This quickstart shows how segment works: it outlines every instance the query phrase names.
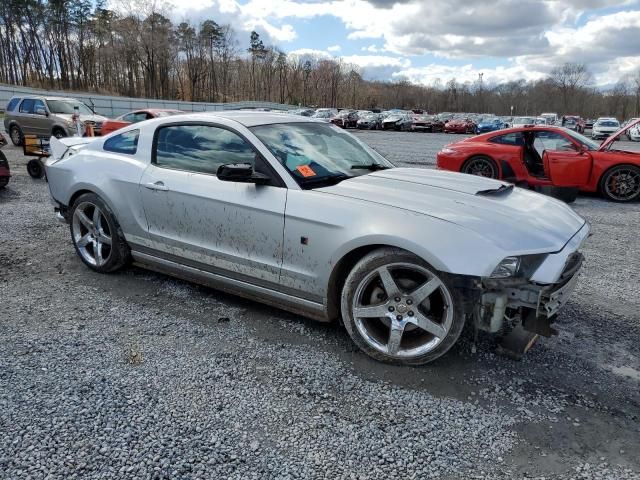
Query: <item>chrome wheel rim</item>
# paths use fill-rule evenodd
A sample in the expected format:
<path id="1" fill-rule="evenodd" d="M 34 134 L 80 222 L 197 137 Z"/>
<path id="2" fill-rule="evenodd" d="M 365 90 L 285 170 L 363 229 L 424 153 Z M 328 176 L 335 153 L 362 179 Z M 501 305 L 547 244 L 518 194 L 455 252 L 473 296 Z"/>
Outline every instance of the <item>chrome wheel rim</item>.
<path id="1" fill-rule="evenodd" d="M 620 201 L 628 201 L 633 199 L 640 194 L 640 171 L 629 168 L 621 168 L 609 174 L 604 183 L 605 190 L 608 196 Z"/>
<path id="2" fill-rule="evenodd" d="M 10 133 L 12 141 L 14 144 L 18 144 L 20 141 L 20 134 L 19 130 L 15 127 L 14 126 L 11 130 L 11 133 Z"/>
<path id="3" fill-rule="evenodd" d="M 452 298 L 446 286 L 434 273 L 424 267 L 407 263 L 393 263 L 382 266 L 371 272 L 361 281 L 356 290 L 352 302 L 352 312 L 356 328 L 367 344 L 378 351 L 391 357 L 404 359 L 418 357 L 433 351 L 447 336 L 452 326 L 454 313 Z"/>
<path id="4" fill-rule="evenodd" d="M 83 202 L 74 211 L 72 222 L 72 229 L 74 241 L 81 257 L 88 263 L 95 266 L 102 266 L 108 261 L 111 254 L 112 238 L 108 223 L 104 214 L 99 207 L 92 203 L 88 202 Z"/>
<path id="5" fill-rule="evenodd" d="M 470 162 L 465 169 L 465 173 L 490 178 L 496 178 L 496 173 L 493 164 L 487 159 L 482 158 L 478 158 Z"/>

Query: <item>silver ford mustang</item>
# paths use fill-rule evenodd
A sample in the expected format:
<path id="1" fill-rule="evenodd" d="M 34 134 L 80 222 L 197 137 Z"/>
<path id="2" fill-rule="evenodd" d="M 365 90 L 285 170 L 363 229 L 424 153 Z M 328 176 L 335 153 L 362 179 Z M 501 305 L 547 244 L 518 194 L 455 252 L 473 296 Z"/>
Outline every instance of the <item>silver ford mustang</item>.
<path id="1" fill-rule="evenodd" d="M 99 272 L 112 272 L 133 263 L 325 321 L 341 320 L 355 343 L 371 357 L 387 362 L 418 365 L 430 362 L 447 352 L 457 341 L 467 320 L 474 329 L 492 332 L 517 332 L 527 345 L 534 336 L 554 333 L 550 325 L 575 285 L 583 256 L 577 251 L 590 232 L 587 222 L 562 202 L 492 179 L 434 170 L 398 168 L 347 132 L 324 122 L 285 114 L 241 112 L 185 114 L 137 123 L 98 139 L 52 139 L 52 153 L 45 168 L 58 219 L 68 223 L 77 254 L 88 267 Z"/>

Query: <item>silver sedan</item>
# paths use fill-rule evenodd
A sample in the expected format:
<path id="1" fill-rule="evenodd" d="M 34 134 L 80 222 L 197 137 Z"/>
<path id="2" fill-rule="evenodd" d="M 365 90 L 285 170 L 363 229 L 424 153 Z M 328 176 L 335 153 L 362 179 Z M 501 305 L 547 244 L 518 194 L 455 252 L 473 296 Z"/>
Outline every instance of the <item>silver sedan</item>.
<path id="1" fill-rule="evenodd" d="M 466 322 L 476 329 L 497 332 L 507 325 L 529 344 L 532 337 L 554 333 L 550 325 L 574 287 L 582 260 L 578 250 L 590 230 L 585 221 L 562 202 L 496 180 L 435 170 L 397 168 L 349 133 L 323 121 L 276 113 L 230 112 L 193 114 L 144 121 L 97 139 L 52 139 L 52 155 L 45 166 L 57 217 L 70 225 L 71 238 L 81 260 L 96 272 L 114 272 L 133 262 L 147 268 L 211 286 L 324 321 L 342 321 L 353 341 L 369 356 L 389 363 L 424 364 L 441 356 L 456 343 Z"/>

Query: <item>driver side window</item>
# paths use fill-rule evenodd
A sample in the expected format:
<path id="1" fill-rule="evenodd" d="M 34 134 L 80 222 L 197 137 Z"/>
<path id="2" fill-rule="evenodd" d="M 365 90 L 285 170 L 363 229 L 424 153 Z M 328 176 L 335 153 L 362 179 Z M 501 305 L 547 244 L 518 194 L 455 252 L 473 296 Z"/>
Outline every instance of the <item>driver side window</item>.
<path id="1" fill-rule="evenodd" d="M 539 131 L 535 133 L 534 146 L 538 152 L 542 155 L 542 152 L 547 151 L 574 152 L 578 150 L 571 141 L 559 133 L 550 131 Z"/>
<path id="2" fill-rule="evenodd" d="M 157 166 L 161 167 L 215 175 L 219 166 L 224 164 L 249 163 L 255 168 L 255 158 L 256 154 L 251 145 L 237 134 L 233 132 L 222 128 L 209 125 L 172 125 L 158 128 L 154 149 L 154 161 Z"/>

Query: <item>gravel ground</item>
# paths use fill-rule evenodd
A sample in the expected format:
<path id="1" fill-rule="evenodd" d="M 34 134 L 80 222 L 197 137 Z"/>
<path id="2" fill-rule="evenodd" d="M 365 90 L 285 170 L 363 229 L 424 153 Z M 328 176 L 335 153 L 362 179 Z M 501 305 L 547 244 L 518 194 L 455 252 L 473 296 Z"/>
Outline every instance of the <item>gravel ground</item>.
<path id="1" fill-rule="evenodd" d="M 618 205 L 584 195 L 573 206 L 592 223 L 594 233 L 584 251 L 587 258 L 581 283 L 559 322 L 560 336 L 540 341 L 520 363 L 494 355 L 491 338 L 482 337 L 476 354 L 466 339 L 434 364 L 417 369 L 379 365 L 357 351 L 341 328 L 312 321 L 208 289 L 135 268 L 111 276 L 90 272 L 75 256 L 67 228 L 54 220 L 45 181 L 30 179 L 25 170 L 26 160 L 17 149 L 6 147 L 14 175 L 0 202 L 0 479 L 139 478 L 262 478 L 294 479 L 481 478 L 640 479 L 640 319 L 638 231 L 640 204 Z M 398 164 L 430 165 L 438 149 L 458 136 L 363 131 L 358 135 Z"/>

